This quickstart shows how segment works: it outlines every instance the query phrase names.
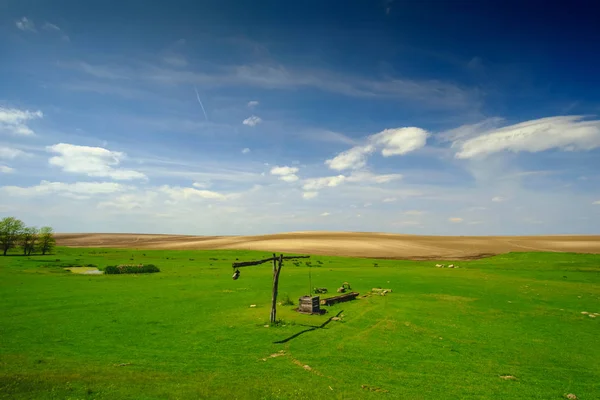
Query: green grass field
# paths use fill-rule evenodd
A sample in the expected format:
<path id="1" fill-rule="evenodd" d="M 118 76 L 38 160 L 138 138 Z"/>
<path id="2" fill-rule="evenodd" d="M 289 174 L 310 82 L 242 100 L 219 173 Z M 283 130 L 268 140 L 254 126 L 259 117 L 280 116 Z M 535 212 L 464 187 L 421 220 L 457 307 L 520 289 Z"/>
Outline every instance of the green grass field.
<path id="1" fill-rule="evenodd" d="M 312 256 L 312 286 L 328 287 L 331 293 L 346 280 L 362 295 L 374 287 L 392 288 L 391 295 L 368 297 L 330 307 L 324 316 L 300 315 L 290 305 L 277 307 L 281 325 L 268 327 L 272 273 L 270 265 L 243 268 L 239 281 L 232 281 L 232 261 L 259 259 L 268 253 L 241 251 L 171 251 L 58 248 L 52 256 L 0 256 L 0 399 L 336 399 L 561 399 L 567 393 L 575 393 L 579 399 L 600 399 L 600 320 L 580 312 L 600 313 L 600 255 L 545 253 L 514 253 L 481 260 L 457 263 L 461 269 L 439 269 L 431 262 L 356 259 Z M 162 272 L 148 275 L 80 275 L 63 270 L 63 264 L 108 266 L 122 263 L 154 263 Z M 308 267 L 285 263 L 280 280 L 280 301 L 288 296 L 294 301 L 308 292 Z M 341 311 L 342 319 L 321 325 Z"/>

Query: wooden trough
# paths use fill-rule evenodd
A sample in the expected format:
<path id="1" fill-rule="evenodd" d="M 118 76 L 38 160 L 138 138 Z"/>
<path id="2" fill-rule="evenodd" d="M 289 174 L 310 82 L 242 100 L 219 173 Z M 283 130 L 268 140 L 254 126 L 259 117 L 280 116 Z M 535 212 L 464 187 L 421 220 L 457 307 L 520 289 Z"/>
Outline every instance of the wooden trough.
<path id="1" fill-rule="evenodd" d="M 321 300 L 320 304 L 329 306 L 337 303 L 342 302 L 353 300 L 360 294 L 357 292 L 350 292 L 352 293 L 348 293 L 328 298 Z"/>

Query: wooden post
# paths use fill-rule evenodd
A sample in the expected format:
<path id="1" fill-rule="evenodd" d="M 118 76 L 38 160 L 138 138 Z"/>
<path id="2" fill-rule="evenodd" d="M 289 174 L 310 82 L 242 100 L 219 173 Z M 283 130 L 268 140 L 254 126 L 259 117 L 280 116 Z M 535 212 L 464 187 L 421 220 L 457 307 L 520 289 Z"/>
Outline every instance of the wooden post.
<path id="1" fill-rule="evenodd" d="M 274 254 L 273 260 L 274 269 L 273 284 L 272 305 L 270 323 L 276 323 L 276 311 L 278 291 L 278 287 L 279 277 L 283 263 L 283 255 L 281 254 L 279 258 Z"/>
<path id="2" fill-rule="evenodd" d="M 270 316 L 270 321 L 272 324 L 275 323 L 276 319 L 276 309 L 277 287 L 277 279 L 276 281 L 277 273 L 277 258 L 276 254 L 273 254 L 273 276 L 272 299 L 272 304 Z"/>

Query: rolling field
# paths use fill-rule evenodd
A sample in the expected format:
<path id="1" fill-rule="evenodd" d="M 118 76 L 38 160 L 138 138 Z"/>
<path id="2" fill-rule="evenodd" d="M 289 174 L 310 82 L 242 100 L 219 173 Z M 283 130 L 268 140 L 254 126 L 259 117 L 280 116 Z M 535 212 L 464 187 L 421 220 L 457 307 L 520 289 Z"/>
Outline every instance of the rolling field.
<path id="1" fill-rule="evenodd" d="M 241 250 L 169 250 L 59 247 L 52 256 L 0 256 L 0 399 L 214 399 L 559 399 L 572 392 L 581 400 L 600 398 L 600 319 L 589 316 L 600 311 L 600 255 L 565 253 L 512 253 L 481 259 L 455 262 L 461 269 L 435 268 L 436 261 L 381 260 L 320 256 L 311 257 L 312 286 L 328 287 L 331 295 L 346 280 L 362 295 L 377 286 L 394 290 L 386 296 L 371 296 L 329 307 L 325 316 L 298 315 L 290 304 L 278 306 L 279 326 L 268 326 L 272 273 L 270 265 L 242 268 L 240 280 L 231 280 L 231 262 L 263 258 L 271 253 Z M 65 271 L 61 266 L 94 264 L 100 267 L 124 263 L 154 263 L 162 272 L 145 275 L 80 275 Z M 294 303 L 309 290 L 308 266 L 285 263 L 280 278 L 280 302 L 289 296 Z"/>
<path id="2" fill-rule="evenodd" d="M 72 234 L 56 234 L 58 245 L 73 247 L 97 247 L 182 250 L 223 250 L 227 249 L 306 253 L 333 256 L 410 259 L 414 260 L 463 259 L 471 259 L 510 252 L 536 251 L 547 252 L 572 252 L 600 254 L 600 236 L 588 235 L 509 236 L 432 236 L 363 232 L 343 232 L 311 231 L 249 236 L 196 236 L 174 235 L 129 234 L 76 233 Z"/>

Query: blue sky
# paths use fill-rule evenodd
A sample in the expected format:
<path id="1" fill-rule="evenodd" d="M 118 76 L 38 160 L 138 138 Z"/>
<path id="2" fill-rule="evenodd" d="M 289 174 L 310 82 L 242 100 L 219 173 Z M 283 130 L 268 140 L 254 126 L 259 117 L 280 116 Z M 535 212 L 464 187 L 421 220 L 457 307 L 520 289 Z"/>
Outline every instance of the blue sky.
<path id="1" fill-rule="evenodd" d="M 3 1 L 0 9 L 0 216 L 15 216 L 32 225 L 50 225 L 63 232 L 131 232 L 221 235 L 316 230 L 372 231 L 443 235 L 600 233 L 600 76 L 598 72 L 600 34 L 592 2 L 576 2 L 559 7 L 543 3 L 471 2 L 353 1 L 254 2 L 192 1 L 151 2 Z"/>

